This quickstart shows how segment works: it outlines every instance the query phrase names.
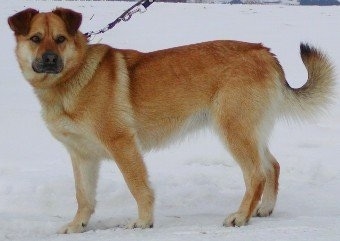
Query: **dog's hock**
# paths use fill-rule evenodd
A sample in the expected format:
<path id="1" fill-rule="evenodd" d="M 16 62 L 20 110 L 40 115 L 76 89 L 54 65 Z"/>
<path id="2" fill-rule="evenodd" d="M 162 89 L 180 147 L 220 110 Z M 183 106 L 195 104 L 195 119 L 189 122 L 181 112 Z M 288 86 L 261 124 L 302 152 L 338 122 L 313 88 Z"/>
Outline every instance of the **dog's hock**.
<path id="1" fill-rule="evenodd" d="M 28 9 L 27 9 L 17 13 L 14 15 L 8 18 L 8 23 L 10 27 L 14 32 L 17 35 L 26 35 L 29 33 L 31 20 L 32 20 L 35 15 L 39 13 L 40 12 L 34 9 L 30 8 Z"/>

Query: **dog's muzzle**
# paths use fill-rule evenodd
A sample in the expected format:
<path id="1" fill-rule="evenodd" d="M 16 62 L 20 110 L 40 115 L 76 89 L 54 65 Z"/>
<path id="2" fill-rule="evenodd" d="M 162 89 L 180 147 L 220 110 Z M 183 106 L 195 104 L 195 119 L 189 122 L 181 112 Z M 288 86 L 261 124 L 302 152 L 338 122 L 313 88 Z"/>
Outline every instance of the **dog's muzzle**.
<path id="1" fill-rule="evenodd" d="M 44 73 L 53 74 L 57 74 L 61 72 L 63 68 L 63 62 L 59 55 L 58 55 L 52 51 L 46 51 L 42 56 L 41 60 L 40 58 L 39 60 L 38 58 L 33 61 L 32 66 L 33 70 L 37 73 Z"/>

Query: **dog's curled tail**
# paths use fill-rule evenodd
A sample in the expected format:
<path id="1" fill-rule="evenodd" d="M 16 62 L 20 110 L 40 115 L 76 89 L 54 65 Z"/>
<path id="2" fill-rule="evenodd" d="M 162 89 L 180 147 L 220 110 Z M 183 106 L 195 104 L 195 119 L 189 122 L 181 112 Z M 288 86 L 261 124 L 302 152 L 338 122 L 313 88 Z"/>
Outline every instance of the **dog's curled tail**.
<path id="1" fill-rule="evenodd" d="M 295 89 L 286 84 L 288 88 L 285 88 L 285 93 L 284 110 L 285 116 L 300 120 L 307 119 L 312 119 L 316 114 L 324 112 L 328 104 L 332 101 L 335 85 L 335 69 L 328 57 L 323 52 L 316 48 L 304 43 L 300 43 L 300 52 L 302 60 L 308 72 L 308 78 L 306 83 L 302 87 Z"/>

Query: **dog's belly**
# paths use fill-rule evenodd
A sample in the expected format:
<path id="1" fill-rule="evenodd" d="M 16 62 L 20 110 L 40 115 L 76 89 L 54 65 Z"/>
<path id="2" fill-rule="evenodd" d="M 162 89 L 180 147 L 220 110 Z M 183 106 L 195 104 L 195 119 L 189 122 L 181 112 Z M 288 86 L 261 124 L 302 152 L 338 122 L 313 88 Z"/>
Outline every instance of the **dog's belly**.
<path id="1" fill-rule="evenodd" d="M 137 127 L 137 136 L 140 144 L 143 151 L 148 151 L 152 149 L 156 149 L 161 148 L 174 142 L 183 139 L 190 133 L 207 126 L 211 123 L 210 119 L 210 115 L 209 111 L 203 110 L 188 117 L 167 117 L 155 119 L 144 118 L 138 122 L 141 124 Z"/>

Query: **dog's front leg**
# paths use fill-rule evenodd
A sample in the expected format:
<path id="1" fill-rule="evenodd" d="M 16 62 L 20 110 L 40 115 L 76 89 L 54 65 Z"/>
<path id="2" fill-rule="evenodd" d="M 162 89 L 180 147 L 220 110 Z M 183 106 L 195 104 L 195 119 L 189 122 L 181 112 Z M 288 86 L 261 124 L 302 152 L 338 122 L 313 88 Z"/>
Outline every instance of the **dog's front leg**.
<path id="1" fill-rule="evenodd" d="M 99 166 L 99 161 L 91 159 L 83 158 L 85 157 L 74 152 L 70 152 L 72 162 L 75 181 L 76 192 L 76 196 L 78 204 L 78 209 L 76 214 L 72 222 L 60 229 L 59 233 L 67 234 L 68 233 L 79 233 L 85 231 L 85 228 L 89 220 L 95 209 L 95 198 Z"/>
<path id="2" fill-rule="evenodd" d="M 141 155 L 137 147 L 136 141 L 134 135 L 126 134 L 122 134 L 117 137 L 113 138 L 109 138 L 106 144 L 110 150 L 111 153 L 124 177 L 129 189 L 136 201 L 138 206 L 138 212 L 139 216 L 137 220 L 132 222 L 126 226 L 129 228 L 153 228 L 153 214 L 154 196 L 153 191 L 150 187 L 146 168 Z"/>

